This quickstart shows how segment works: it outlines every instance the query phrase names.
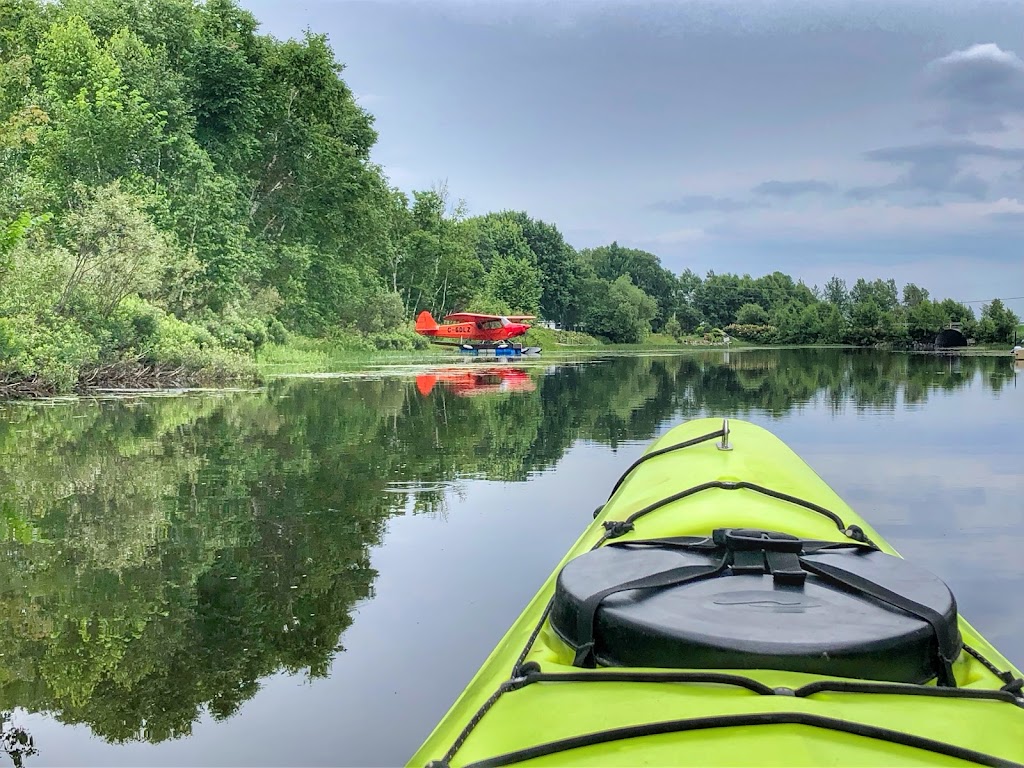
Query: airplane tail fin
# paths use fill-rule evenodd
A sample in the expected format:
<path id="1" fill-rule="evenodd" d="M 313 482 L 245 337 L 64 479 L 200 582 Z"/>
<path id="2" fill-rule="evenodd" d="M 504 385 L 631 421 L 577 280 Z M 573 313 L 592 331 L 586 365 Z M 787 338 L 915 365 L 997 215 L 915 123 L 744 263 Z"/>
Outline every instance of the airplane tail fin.
<path id="1" fill-rule="evenodd" d="M 423 397 L 429 395 L 437 381 L 435 376 L 427 374 L 424 374 L 417 376 L 416 385 L 419 392 Z"/>
<path id="2" fill-rule="evenodd" d="M 438 330 L 439 326 L 428 310 L 423 310 L 417 317 L 415 328 L 416 332 L 423 334 L 428 334 Z"/>

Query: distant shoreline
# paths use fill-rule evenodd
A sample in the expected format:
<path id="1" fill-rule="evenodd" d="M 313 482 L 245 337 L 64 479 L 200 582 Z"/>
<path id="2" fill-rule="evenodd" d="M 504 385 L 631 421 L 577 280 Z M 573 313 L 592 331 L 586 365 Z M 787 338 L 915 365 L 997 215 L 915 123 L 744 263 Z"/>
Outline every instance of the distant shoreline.
<path id="1" fill-rule="evenodd" d="M 60 397 L 86 397 L 114 393 L 157 393 L 163 391 L 227 390 L 265 386 L 272 379 L 285 377 L 361 375 L 392 368 L 473 365 L 501 365 L 531 367 L 605 355 L 659 354 L 672 355 L 705 352 L 730 352 L 734 353 L 802 349 L 841 349 L 900 353 L 919 356 L 950 357 L 1003 357 L 1013 360 L 1011 351 L 990 345 L 930 350 L 904 350 L 840 344 L 774 345 L 733 344 L 696 345 L 655 343 L 632 345 L 568 345 L 545 348 L 539 355 L 515 359 L 486 359 L 465 357 L 439 350 L 393 350 L 374 354 L 340 349 L 332 350 L 329 358 L 314 360 L 298 355 L 294 361 L 278 358 L 272 363 L 255 361 L 252 369 L 241 374 L 206 370 L 169 369 L 140 365 L 108 366 L 86 372 L 71 392 L 61 392 L 36 378 L 7 377 L 0 380 L 0 402 L 30 401 Z"/>

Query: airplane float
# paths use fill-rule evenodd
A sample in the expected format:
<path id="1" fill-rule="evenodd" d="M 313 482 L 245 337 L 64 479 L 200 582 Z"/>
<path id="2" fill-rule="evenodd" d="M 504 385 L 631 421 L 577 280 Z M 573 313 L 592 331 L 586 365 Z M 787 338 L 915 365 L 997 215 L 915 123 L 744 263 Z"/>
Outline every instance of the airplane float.
<path id="1" fill-rule="evenodd" d="M 432 338 L 435 344 L 457 347 L 461 353 L 476 355 L 482 353 L 502 357 L 516 357 L 526 354 L 539 354 L 541 349 L 537 347 L 524 347 L 511 339 L 524 335 L 531 327 L 521 321 L 535 319 L 533 315 L 495 315 L 465 312 L 450 313 L 443 318 L 450 323 L 439 325 L 429 311 L 424 310 L 417 317 L 415 328 L 417 333 Z M 440 341 L 436 339 L 449 339 L 453 341 Z"/>
<path id="2" fill-rule="evenodd" d="M 461 368 L 442 368 L 421 374 L 416 377 L 416 386 L 421 395 L 426 396 L 439 384 L 447 390 L 460 397 L 505 393 L 534 391 L 535 385 L 527 371 L 519 368 L 507 368 L 499 366 L 481 369 Z"/>

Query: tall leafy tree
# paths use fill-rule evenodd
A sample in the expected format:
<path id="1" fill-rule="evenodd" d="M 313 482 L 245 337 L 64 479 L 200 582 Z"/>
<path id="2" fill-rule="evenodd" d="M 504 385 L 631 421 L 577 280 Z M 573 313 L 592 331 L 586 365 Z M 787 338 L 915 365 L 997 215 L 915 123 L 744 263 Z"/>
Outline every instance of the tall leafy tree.
<path id="1" fill-rule="evenodd" d="M 590 333 L 604 337 L 616 343 L 639 343 L 650 333 L 652 320 L 656 317 L 657 303 L 640 288 L 634 285 L 628 275 L 622 275 L 610 283 L 604 282 L 598 289 L 605 288 L 606 296 L 603 301 L 592 306 L 585 320 L 585 328 Z"/>
<path id="2" fill-rule="evenodd" d="M 752 303 L 763 306 L 765 301 L 762 289 L 748 276 L 740 277 L 733 274 L 718 274 L 710 271 L 695 292 L 695 305 L 707 322 L 713 326 L 721 328 L 733 322 L 741 306 Z"/>
<path id="3" fill-rule="evenodd" d="M 982 341 L 993 343 L 1009 343 L 1021 319 L 1007 307 L 1003 303 L 1000 299 L 994 299 L 989 303 L 983 306 L 980 319 L 978 323 L 978 333 Z"/>
<path id="4" fill-rule="evenodd" d="M 410 314 L 425 309 L 435 314 L 444 313 L 454 309 L 464 309 L 480 291 L 485 271 L 473 246 L 473 229 L 465 222 L 461 206 L 449 212 L 444 190 L 416 191 L 411 212 L 411 224 L 402 247 L 403 256 L 397 272 L 397 281 Z"/>
<path id="5" fill-rule="evenodd" d="M 535 256 L 541 285 L 540 313 L 545 317 L 564 324 L 568 321 L 573 298 L 581 278 L 581 271 L 577 253 L 564 239 L 562 234 L 555 225 L 531 217 L 523 211 L 512 214 L 521 227 L 524 239 Z"/>
<path id="6" fill-rule="evenodd" d="M 832 276 L 827 282 L 823 294 L 824 300 L 834 306 L 843 318 L 848 318 L 850 309 L 850 297 L 845 280 L 841 279 L 836 276 Z"/>
<path id="7" fill-rule="evenodd" d="M 917 306 L 923 302 L 929 300 L 929 292 L 925 289 L 913 283 L 906 283 L 903 288 L 903 305 L 909 309 Z"/>
<path id="8" fill-rule="evenodd" d="M 854 285 L 850 292 L 850 299 L 855 304 L 873 301 L 878 308 L 883 311 L 895 310 L 899 305 L 899 295 L 895 280 L 891 279 L 886 280 L 878 279 L 870 282 L 860 277 Z"/>
<path id="9" fill-rule="evenodd" d="M 623 247 L 614 242 L 609 245 L 583 251 L 581 255 L 590 262 L 597 276 L 605 280 L 612 281 L 623 275 L 629 276 L 631 283 L 642 290 L 656 301 L 658 309 L 652 321 L 654 331 L 661 330 L 669 317 L 674 314 L 678 304 L 679 282 L 675 275 L 661 266 L 660 259 L 655 255 L 645 251 Z"/>
<path id="10" fill-rule="evenodd" d="M 932 342 L 941 329 L 950 322 L 950 317 L 941 303 L 933 302 L 926 298 L 921 298 L 914 303 L 910 304 L 907 313 L 907 331 L 911 341 L 922 342 Z M 911 294 L 912 301 L 917 297 Z M 905 289 L 905 303 L 907 294 Z"/>

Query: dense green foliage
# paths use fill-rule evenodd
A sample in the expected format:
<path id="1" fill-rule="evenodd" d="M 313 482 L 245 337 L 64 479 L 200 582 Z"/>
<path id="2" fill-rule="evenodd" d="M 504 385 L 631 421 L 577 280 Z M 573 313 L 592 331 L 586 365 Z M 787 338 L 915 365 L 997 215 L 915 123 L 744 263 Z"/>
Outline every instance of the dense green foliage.
<path id="1" fill-rule="evenodd" d="M 443 513 L 447 486 L 467 476 L 513 482 L 555 465 L 578 439 L 607 445 L 650 440 L 666 420 L 712 413 L 783 415 L 819 397 L 837 408 L 885 407 L 925 401 L 932 391 L 960 389 L 973 380 L 990 389 L 1008 386 L 1015 372 L 1011 363 L 991 356 L 951 359 L 850 350 L 756 351 L 652 357 L 616 357 L 595 366 L 565 366 L 549 375 L 534 368 L 532 391 L 464 398 L 439 385 L 423 396 L 409 378 L 320 381 L 281 378 L 261 393 L 106 401 L 102 407 L 86 401 L 0 407 L 0 541 L 0 606 L 7 628 L 0 638 L 0 711 L 49 712 L 67 724 L 83 723 L 104 740 L 157 742 L 185 734 L 206 710 L 218 719 L 228 717 L 257 692 L 259 680 L 280 670 L 323 676 L 339 652 L 356 603 L 370 596 L 376 576 L 369 557 L 393 515 Z"/>
<path id="2" fill-rule="evenodd" d="M 417 342 L 408 321 L 423 308 L 439 315 L 454 310 L 528 313 L 620 343 L 640 343 L 649 332 L 736 327 L 736 335 L 758 341 L 892 343 L 925 340 L 947 322 L 961 318 L 980 341 L 1004 342 L 1016 319 L 994 302 L 977 322 L 961 305 L 931 302 L 926 291 L 907 285 L 900 303 L 894 282 L 858 282 L 849 292 L 838 282 L 819 292 L 778 272 L 755 279 L 728 274 L 673 274 L 654 254 L 613 244 L 576 252 L 554 225 L 513 210 L 468 217 L 465 204 L 451 201 L 445 188 L 401 193 L 369 159 L 377 136 L 371 115 L 358 105 L 323 34 L 284 41 L 259 33 L 257 20 L 231 0 L 6 0 L 0 7 L 0 383 L 11 378 L 36 379 L 52 389 L 70 389 L 95 367 L 129 360 L 156 367 L 181 366 L 210 378 L 237 375 L 267 340 L 283 341 L 289 331 L 380 348 L 409 348 Z"/>

